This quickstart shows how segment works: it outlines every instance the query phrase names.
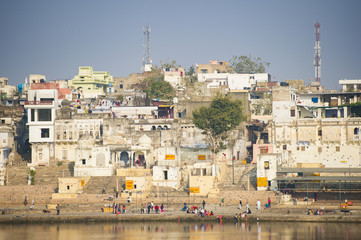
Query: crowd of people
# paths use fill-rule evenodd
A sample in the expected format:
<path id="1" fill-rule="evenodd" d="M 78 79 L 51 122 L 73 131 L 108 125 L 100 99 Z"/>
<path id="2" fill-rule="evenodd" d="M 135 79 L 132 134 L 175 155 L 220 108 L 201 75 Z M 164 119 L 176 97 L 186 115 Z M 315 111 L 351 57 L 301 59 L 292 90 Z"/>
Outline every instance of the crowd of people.
<path id="1" fill-rule="evenodd" d="M 160 213 L 164 213 L 164 206 L 163 202 L 160 206 L 156 204 L 157 205 L 155 205 L 152 200 L 151 202 L 148 202 L 147 207 L 144 203 L 141 207 L 141 214 L 148 213 L 148 214 L 155 212 L 156 214 Z"/>
<path id="2" fill-rule="evenodd" d="M 186 203 L 184 203 L 184 207 L 181 210 L 186 212 L 188 214 L 193 214 L 198 215 L 202 217 L 208 216 L 212 216 L 214 215 L 213 211 L 207 211 L 205 208 L 206 203 L 205 200 L 203 200 L 202 205 L 202 207 L 197 206 L 193 206 L 189 208 Z"/>

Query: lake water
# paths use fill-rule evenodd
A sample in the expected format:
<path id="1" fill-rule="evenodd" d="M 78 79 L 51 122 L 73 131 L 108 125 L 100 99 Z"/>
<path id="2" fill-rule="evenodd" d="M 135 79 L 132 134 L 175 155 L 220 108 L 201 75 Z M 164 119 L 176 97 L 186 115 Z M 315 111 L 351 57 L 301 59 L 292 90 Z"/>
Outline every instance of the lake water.
<path id="1" fill-rule="evenodd" d="M 258 240 L 265 239 L 269 240 L 274 239 L 361 239 L 361 224 L 329 223 L 271 223 L 267 222 L 257 223 L 245 223 L 183 223 L 179 224 L 175 223 L 124 223 L 64 224 L 32 224 L 0 225 L 0 240 L 36 240 L 55 239 L 60 240 L 87 239 L 120 239 L 127 240 L 134 239 L 138 240 L 163 239 L 190 239 L 194 240 L 231 239 L 245 239 L 250 240 L 254 239 Z"/>

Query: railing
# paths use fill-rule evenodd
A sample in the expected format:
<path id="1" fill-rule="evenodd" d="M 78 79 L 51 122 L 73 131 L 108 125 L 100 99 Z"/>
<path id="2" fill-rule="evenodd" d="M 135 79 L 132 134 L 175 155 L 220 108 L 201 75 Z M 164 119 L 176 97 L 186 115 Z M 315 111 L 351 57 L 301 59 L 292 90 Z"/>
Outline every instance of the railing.
<path id="1" fill-rule="evenodd" d="M 25 105 L 52 105 L 53 103 L 53 101 L 25 101 Z"/>

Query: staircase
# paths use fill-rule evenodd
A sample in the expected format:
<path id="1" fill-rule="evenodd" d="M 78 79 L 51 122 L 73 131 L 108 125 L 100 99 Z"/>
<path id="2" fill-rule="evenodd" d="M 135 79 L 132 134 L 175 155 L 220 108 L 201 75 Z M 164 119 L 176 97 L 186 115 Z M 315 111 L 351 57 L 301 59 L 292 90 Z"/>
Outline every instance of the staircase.
<path id="1" fill-rule="evenodd" d="M 6 185 L 16 186 L 17 185 L 28 185 L 28 179 L 29 173 L 28 173 L 30 168 L 27 166 L 8 166 L 6 167 L 7 175 L 7 180 Z"/>
<path id="2" fill-rule="evenodd" d="M 117 176 L 104 177 L 102 176 L 97 176 L 95 177 L 91 177 L 89 181 L 88 181 L 83 189 L 83 193 L 92 194 L 101 194 L 103 190 L 103 187 L 105 190 L 105 194 L 114 194 L 114 189 L 116 189 L 116 184 Z M 120 184 L 119 187 L 120 189 Z"/>
<path id="3" fill-rule="evenodd" d="M 217 185 L 220 190 L 248 190 L 248 186 L 249 186 L 250 190 L 255 190 L 255 189 L 251 183 L 251 182 L 248 184 L 248 177 L 252 178 L 253 176 L 254 178 L 253 173 L 256 168 L 256 166 L 248 164 L 247 165 L 243 165 L 239 162 L 238 162 L 234 164 L 234 185 L 233 182 L 233 166 L 231 165 L 227 165 L 226 170 L 226 172 L 218 185 Z"/>
<path id="4" fill-rule="evenodd" d="M 49 203 L 51 199 L 52 194 L 58 186 L 54 184 L 52 185 L 36 185 L 26 186 L 22 185 L 12 186 L 0 186 L 0 206 L 4 207 L 7 206 L 21 206 L 26 196 L 28 200 L 28 208 L 34 199 L 35 206 L 42 205 Z"/>
<path id="5" fill-rule="evenodd" d="M 64 163 L 60 166 L 56 165 L 49 167 L 43 166 L 35 167 L 36 172 L 35 177 L 35 185 L 39 185 L 58 184 L 58 178 L 63 177 L 69 177 L 73 176 L 73 163 Z M 7 173 L 7 177 L 8 177 L 6 185 L 11 186 L 24 185 L 28 185 L 28 181 L 29 171 L 30 167 L 26 166 L 6 166 Z"/>
<path id="6" fill-rule="evenodd" d="M 73 163 L 64 163 L 60 166 L 56 165 L 50 167 L 40 166 L 35 168 L 36 170 L 35 181 L 35 185 L 37 185 L 58 184 L 58 178 L 67 177 L 72 177 L 74 172 Z"/>

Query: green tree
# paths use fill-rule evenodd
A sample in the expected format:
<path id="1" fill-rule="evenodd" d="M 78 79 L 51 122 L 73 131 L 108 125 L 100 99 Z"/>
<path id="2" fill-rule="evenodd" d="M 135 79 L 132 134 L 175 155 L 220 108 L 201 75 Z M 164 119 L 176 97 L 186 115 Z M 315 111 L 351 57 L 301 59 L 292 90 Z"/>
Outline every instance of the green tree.
<path id="1" fill-rule="evenodd" d="M 171 84 L 170 83 L 163 80 L 158 80 L 156 81 L 152 81 L 149 88 L 148 87 L 145 91 L 151 99 L 155 99 L 172 100 L 175 96 L 175 91 Z"/>
<path id="2" fill-rule="evenodd" d="M 253 58 L 250 56 L 233 56 L 231 60 L 229 60 L 230 64 L 233 68 L 234 73 L 265 73 L 266 71 L 266 67 L 269 67 L 270 63 L 264 61 L 260 58 L 259 57 Z"/>
<path id="3" fill-rule="evenodd" d="M 148 77 L 147 77 L 142 81 L 140 85 L 140 89 L 147 93 L 150 99 L 157 99 L 170 100 L 174 98 L 175 96 L 175 91 L 171 84 L 168 82 L 164 81 L 164 75 L 161 73 L 160 69 L 154 68 L 153 68 Z"/>
<path id="4" fill-rule="evenodd" d="M 185 73 L 189 76 L 193 76 L 195 73 L 195 68 L 192 64 L 192 66 L 190 66 L 188 71 Z"/>
<path id="5" fill-rule="evenodd" d="M 203 130 L 203 134 L 206 134 L 211 146 L 213 154 L 213 160 L 216 164 L 216 154 L 219 150 L 227 148 L 228 132 L 234 129 L 243 121 L 245 121 L 242 111 L 242 102 L 238 100 L 233 101 L 227 96 L 218 95 L 211 103 L 210 107 L 201 107 L 197 110 L 193 112 L 193 122 L 197 128 Z"/>

